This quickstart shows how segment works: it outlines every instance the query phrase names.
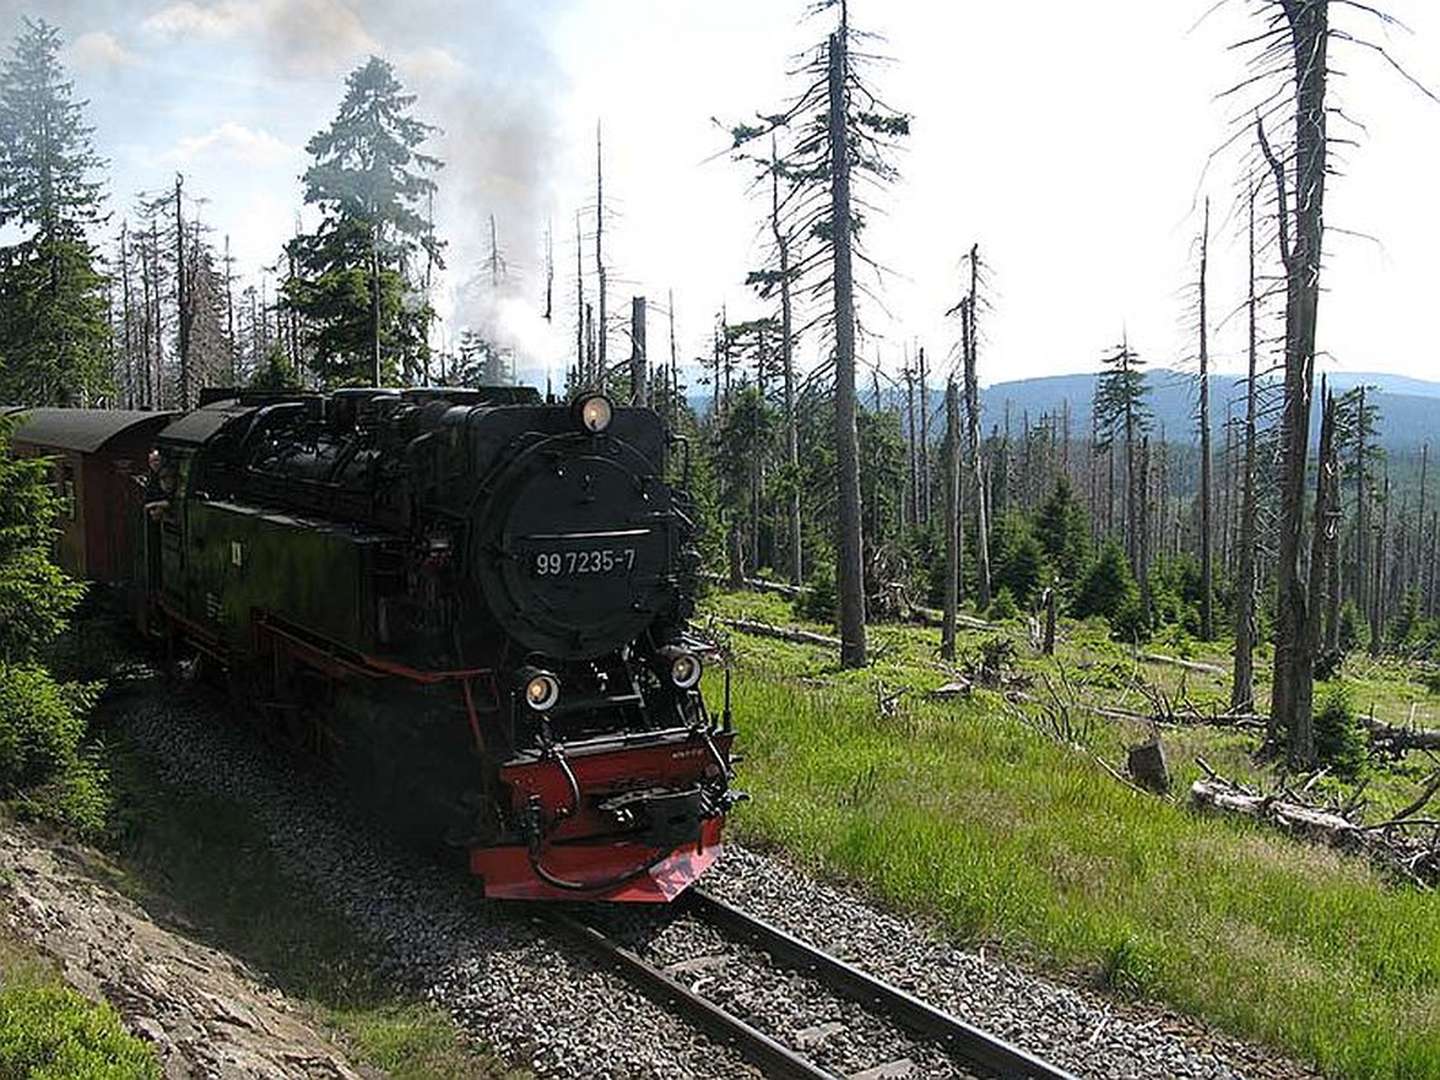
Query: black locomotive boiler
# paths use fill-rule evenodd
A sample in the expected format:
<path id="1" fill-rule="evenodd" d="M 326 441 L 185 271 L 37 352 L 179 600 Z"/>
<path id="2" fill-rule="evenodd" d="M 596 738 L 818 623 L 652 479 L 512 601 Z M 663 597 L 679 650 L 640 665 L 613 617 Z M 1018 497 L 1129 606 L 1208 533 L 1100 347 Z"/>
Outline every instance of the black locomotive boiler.
<path id="1" fill-rule="evenodd" d="M 590 394 L 570 403 L 548 402 L 528 387 L 345 391 L 325 395 L 207 391 L 208 402 L 159 429 L 136 502 L 131 584 L 139 619 L 149 633 L 200 652 L 257 711 L 335 758 L 338 774 L 405 832 L 463 846 L 486 895 L 504 898 L 670 900 L 715 860 L 730 803 L 732 725 L 709 715 L 699 689 L 704 645 L 687 633 L 697 574 L 694 512 L 683 485 L 666 482 L 669 436 L 656 413 Z"/>

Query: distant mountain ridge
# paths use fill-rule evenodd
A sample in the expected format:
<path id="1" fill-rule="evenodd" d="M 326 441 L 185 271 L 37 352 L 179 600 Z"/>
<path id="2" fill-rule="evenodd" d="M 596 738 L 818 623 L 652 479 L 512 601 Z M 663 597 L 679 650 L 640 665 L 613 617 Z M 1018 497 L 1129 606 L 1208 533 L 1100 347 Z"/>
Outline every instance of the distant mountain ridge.
<path id="1" fill-rule="evenodd" d="M 1389 373 L 1326 372 L 1328 385 L 1340 393 L 1362 384 L 1375 387 L 1374 401 L 1380 411 L 1379 434 L 1382 445 L 1393 450 L 1415 449 L 1426 442 L 1440 443 L 1440 382 Z M 1049 376 L 996 383 L 980 389 L 985 429 L 1004 428 L 1008 408 L 1012 432 L 1020 431 L 1027 413 L 1033 424 L 1043 415 L 1056 413 L 1068 402 L 1072 438 L 1084 439 L 1090 430 L 1092 401 L 1099 373 Z M 1195 375 L 1165 368 L 1147 368 L 1148 402 L 1155 432 L 1163 429 L 1166 439 L 1182 442 L 1196 430 L 1197 390 Z M 1228 405 L 1234 417 L 1243 417 L 1245 404 L 1243 377 L 1228 373 L 1210 376 L 1212 427 L 1218 432 L 1224 425 Z"/>

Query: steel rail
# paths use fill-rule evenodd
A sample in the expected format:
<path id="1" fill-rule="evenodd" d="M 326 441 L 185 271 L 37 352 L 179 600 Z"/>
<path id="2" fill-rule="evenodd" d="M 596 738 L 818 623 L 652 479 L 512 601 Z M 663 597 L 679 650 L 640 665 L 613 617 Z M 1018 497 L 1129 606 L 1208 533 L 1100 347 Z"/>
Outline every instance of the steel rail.
<path id="1" fill-rule="evenodd" d="M 662 1005 L 681 1013 L 721 1043 L 731 1045 L 743 1056 L 762 1069 L 766 1077 L 779 1077 L 788 1080 L 837 1080 L 836 1074 L 817 1066 L 713 1003 L 699 996 L 661 970 L 642 959 L 632 951 L 611 940 L 602 932 L 570 916 L 555 912 L 546 912 L 551 921 L 573 937 L 602 962 L 620 970 L 625 977 Z"/>
<path id="2" fill-rule="evenodd" d="M 749 941 L 779 961 L 812 976 L 840 994 L 887 1015 L 916 1032 L 937 1039 L 953 1053 L 1000 1076 L 1020 1080 L 1077 1080 L 1074 1075 L 872 976 L 865 971 L 836 958 L 694 886 L 681 897 L 691 911 L 700 918 Z"/>

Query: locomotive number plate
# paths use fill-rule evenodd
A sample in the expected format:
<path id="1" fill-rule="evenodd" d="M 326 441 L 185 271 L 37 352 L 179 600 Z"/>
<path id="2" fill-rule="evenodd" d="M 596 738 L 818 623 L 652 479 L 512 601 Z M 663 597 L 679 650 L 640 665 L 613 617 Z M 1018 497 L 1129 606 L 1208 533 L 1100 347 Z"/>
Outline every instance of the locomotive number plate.
<path id="1" fill-rule="evenodd" d="M 636 549 L 631 547 L 582 550 L 548 551 L 536 552 L 532 558 L 532 571 L 537 576 L 563 576 L 616 573 L 633 570 L 636 560 Z"/>

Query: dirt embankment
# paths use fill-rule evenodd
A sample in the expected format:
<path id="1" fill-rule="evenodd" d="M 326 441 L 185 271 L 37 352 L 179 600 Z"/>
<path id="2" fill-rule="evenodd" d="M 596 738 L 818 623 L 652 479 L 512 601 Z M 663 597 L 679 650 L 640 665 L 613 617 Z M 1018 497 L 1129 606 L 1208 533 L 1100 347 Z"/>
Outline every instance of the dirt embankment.
<path id="1" fill-rule="evenodd" d="M 153 1043 L 167 1077 L 356 1078 L 375 1073 L 350 1066 L 342 1052 L 304 1019 L 297 1008 L 274 988 L 267 988 L 239 960 L 158 923 L 144 909 L 101 881 L 100 863 L 81 849 L 48 840 L 28 829 L 11 826 L 0 835 L 0 913 L 11 929 L 57 962 L 68 982 L 87 995 L 109 999 L 131 1031 Z"/>

